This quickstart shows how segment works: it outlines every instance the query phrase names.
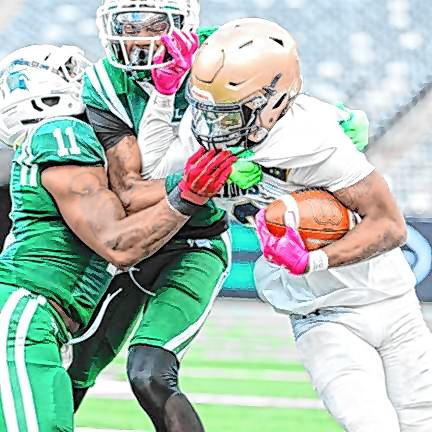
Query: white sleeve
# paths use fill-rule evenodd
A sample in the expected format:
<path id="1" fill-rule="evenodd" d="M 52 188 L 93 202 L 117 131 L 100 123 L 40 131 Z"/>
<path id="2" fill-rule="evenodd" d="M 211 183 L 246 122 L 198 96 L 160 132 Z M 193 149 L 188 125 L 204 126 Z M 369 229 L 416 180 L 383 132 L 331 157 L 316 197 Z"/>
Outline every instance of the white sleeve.
<path id="1" fill-rule="evenodd" d="M 171 122 L 174 114 L 174 103 L 175 95 L 169 96 L 162 95 L 154 91 L 151 95 L 139 127 L 138 142 L 140 148 L 142 164 L 142 174 L 144 179 L 157 179 L 166 177 L 169 174 L 178 171 L 182 169 L 186 160 L 193 150 L 188 148 L 179 135 L 179 127 Z"/>
<path id="2" fill-rule="evenodd" d="M 307 187 L 321 187 L 333 192 L 343 188 L 350 187 L 366 177 L 374 170 L 374 166 L 369 162 L 364 154 L 358 151 L 352 143 L 348 140 L 345 144 L 339 145 L 327 159 L 320 163 L 306 167 L 292 170 L 289 179 L 300 185 Z"/>
<path id="3" fill-rule="evenodd" d="M 0 186 L 4 186 L 8 184 L 10 175 L 11 163 L 14 153 L 14 152 L 11 148 L 7 147 L 0 143 Z"/>

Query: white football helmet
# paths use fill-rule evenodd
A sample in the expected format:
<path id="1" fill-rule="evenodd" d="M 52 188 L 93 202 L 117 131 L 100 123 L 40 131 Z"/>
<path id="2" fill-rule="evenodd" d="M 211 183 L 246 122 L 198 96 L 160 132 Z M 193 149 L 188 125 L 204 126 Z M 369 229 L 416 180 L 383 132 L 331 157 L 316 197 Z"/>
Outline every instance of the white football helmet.
<path id="1" fill-rule="evenodd" d="M 167 66 L 168 61 L 157 65 L 153 64 L 153 58 L 156 52 L 158 43 L 163 34 L 171 34 L 174 28 L 186 31 L 195 31 L 199 24 L 199 15 L 200 7 L 199 0 L 104 0 L 103 4 L 97 9 L 97 23 L 100 38 L 108 59 L 113 66 L 128 71 L 143 71 Z"/>
<path id="2" fill-rule="evenodd" d="M 92 63 L 85 58 L 81 49 L 73 46 L 33 45 L 14 51 L 0 62 L 0 141 L 10 146 L 16 146 L 22 142 L 29 127 L 44 119 L 59 116 L 79 115 L 84 112 L 84 105 L 81 98 L 82 84 L 82 79 L 85 69 Z"/>

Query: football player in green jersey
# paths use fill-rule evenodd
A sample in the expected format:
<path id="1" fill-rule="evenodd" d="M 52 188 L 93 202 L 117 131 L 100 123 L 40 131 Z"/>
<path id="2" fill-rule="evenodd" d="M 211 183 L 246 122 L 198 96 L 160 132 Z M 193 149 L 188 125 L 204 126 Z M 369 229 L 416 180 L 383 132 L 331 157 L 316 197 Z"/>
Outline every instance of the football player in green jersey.
<path id="1" fill-rule="evenodd" d="M 191 404 L 178 387 L 178 371 L 181 359 L 203 325 L 229 271 L 231 247 L 229 239 L 225 211 L 219 210 L 213 217 L 191 220 L 169 243 L 150 259 L 138 264 L 127 273 L 116 277 L 108 290 L 113 293 L 120 287 L 129 286 L 136 289 L 125 290 L 113 301 L 117 303 L 107 311 L 106 318 L 95 335 L 84 343 L 74 346 L 74 360 L 69 370 L 73 381 L 75 402 L 77 408 L 88 388 L 94 384 L 96 376 L 116 355 L 138 318 L 139 322 L 131 341 L 128 360 L 128 375 L 134 394 L 153 422 L 157 431 L 203 431 L 203 426 Z M 168 121 L 178 123 L 187 107 L 183 83 L 198 45 L 198 38 L 202 42 L 213 29 L 196 29 L 199 5 L 197 0 L 164 0 L 134 1 L 106 0 L 97 12 L 99 31 L 107 56 L 86 72 L 83 95 L 89 119 L 106 152 L 110 183 L 128 212 L 142 208 L 141 191 L 159 177 L 157 160 L 141 160 L 140 146 L 157 146 L 158 134 L 147 121 L 148 103 L 164 111 L 165 99 L 175 114 Z M 158 95 L 163 95 L 162 104 L 158 105 Z M 170 173 L 182 167 L 172 166 Z"/>
<path id="2" fill-rule="evenodd" d="M 104 150 L 86 119 L 81 95 L 83 70 L 89 63 L 77 47 L 41 45 L 23 48 L 9 55 L 0 65 L 0 141 L 16 148 L 13 161 L 10 184 L 13 226 L 8 243 L 0 257 L 0 430 L 9 432 L 34 431 L 73 431 L 73 402 L 71 382 L 61 362 L 60 348 L 69 342 L 71 337 L 85 328 L 118 268 L 128 268 L 157 251 L 190 219 L 211 217 L 217 211 L 207 202 L 210 196 L 218 192 L 229 175 L 234 158 L 229 154 L 207 155 L 202 150 L 189 159 L 181 181 L 171 177 L 166 180 L 167 193 L 163 199 L 132 215 L 127 215 L 118 197 L 108 189 Z M 140 192 L 151 197 L 152 190 L 148 188 Z"/>

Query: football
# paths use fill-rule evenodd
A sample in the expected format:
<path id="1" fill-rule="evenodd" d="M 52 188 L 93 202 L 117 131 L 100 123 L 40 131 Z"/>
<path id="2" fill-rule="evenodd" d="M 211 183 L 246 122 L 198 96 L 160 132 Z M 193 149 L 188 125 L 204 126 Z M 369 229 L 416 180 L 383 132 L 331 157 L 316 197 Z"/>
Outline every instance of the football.
<path id="1" fill-rule="evenodd" d="M 274 235 L 280 237 L 284 235 L 286 226 L 290 226 L 296 228 L 309 251 L 315 250 L 325 246 L 332 242 L 341 238 L 351 229 L 355 226 L 357 219 L 355 214 L 336 199 L 330 192 L 323 190 L 312 189 L 294 192 L 290 194 L 282 196 L 271 203 L 266 207 L 265 214 L 265 218 L 268 229 Z"/>

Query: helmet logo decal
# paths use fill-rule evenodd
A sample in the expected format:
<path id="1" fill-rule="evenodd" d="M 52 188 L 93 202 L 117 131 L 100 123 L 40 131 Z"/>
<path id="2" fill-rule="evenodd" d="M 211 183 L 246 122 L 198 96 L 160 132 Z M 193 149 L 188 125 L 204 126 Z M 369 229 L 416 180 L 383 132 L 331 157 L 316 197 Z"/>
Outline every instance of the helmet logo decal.
<path id="1" fill-rule="evenodd" d="M 29 90 L 27 84 L 27 82 L 29 79 L 26 74 L 20 71 L 15 71 L 17 72 L 10 72 L 6 79 L 6 83 L 11 93 L 16 90 Z"/>
<path id="2" fill-rule="evenodd" d="M 209 102 L 214 104 L 216 102 L 215 101 L 211 93 L 194 86 L 191 86 L 190 91 L 191 89 L 191 93 L 198 101 L 203 102 Z"/>

